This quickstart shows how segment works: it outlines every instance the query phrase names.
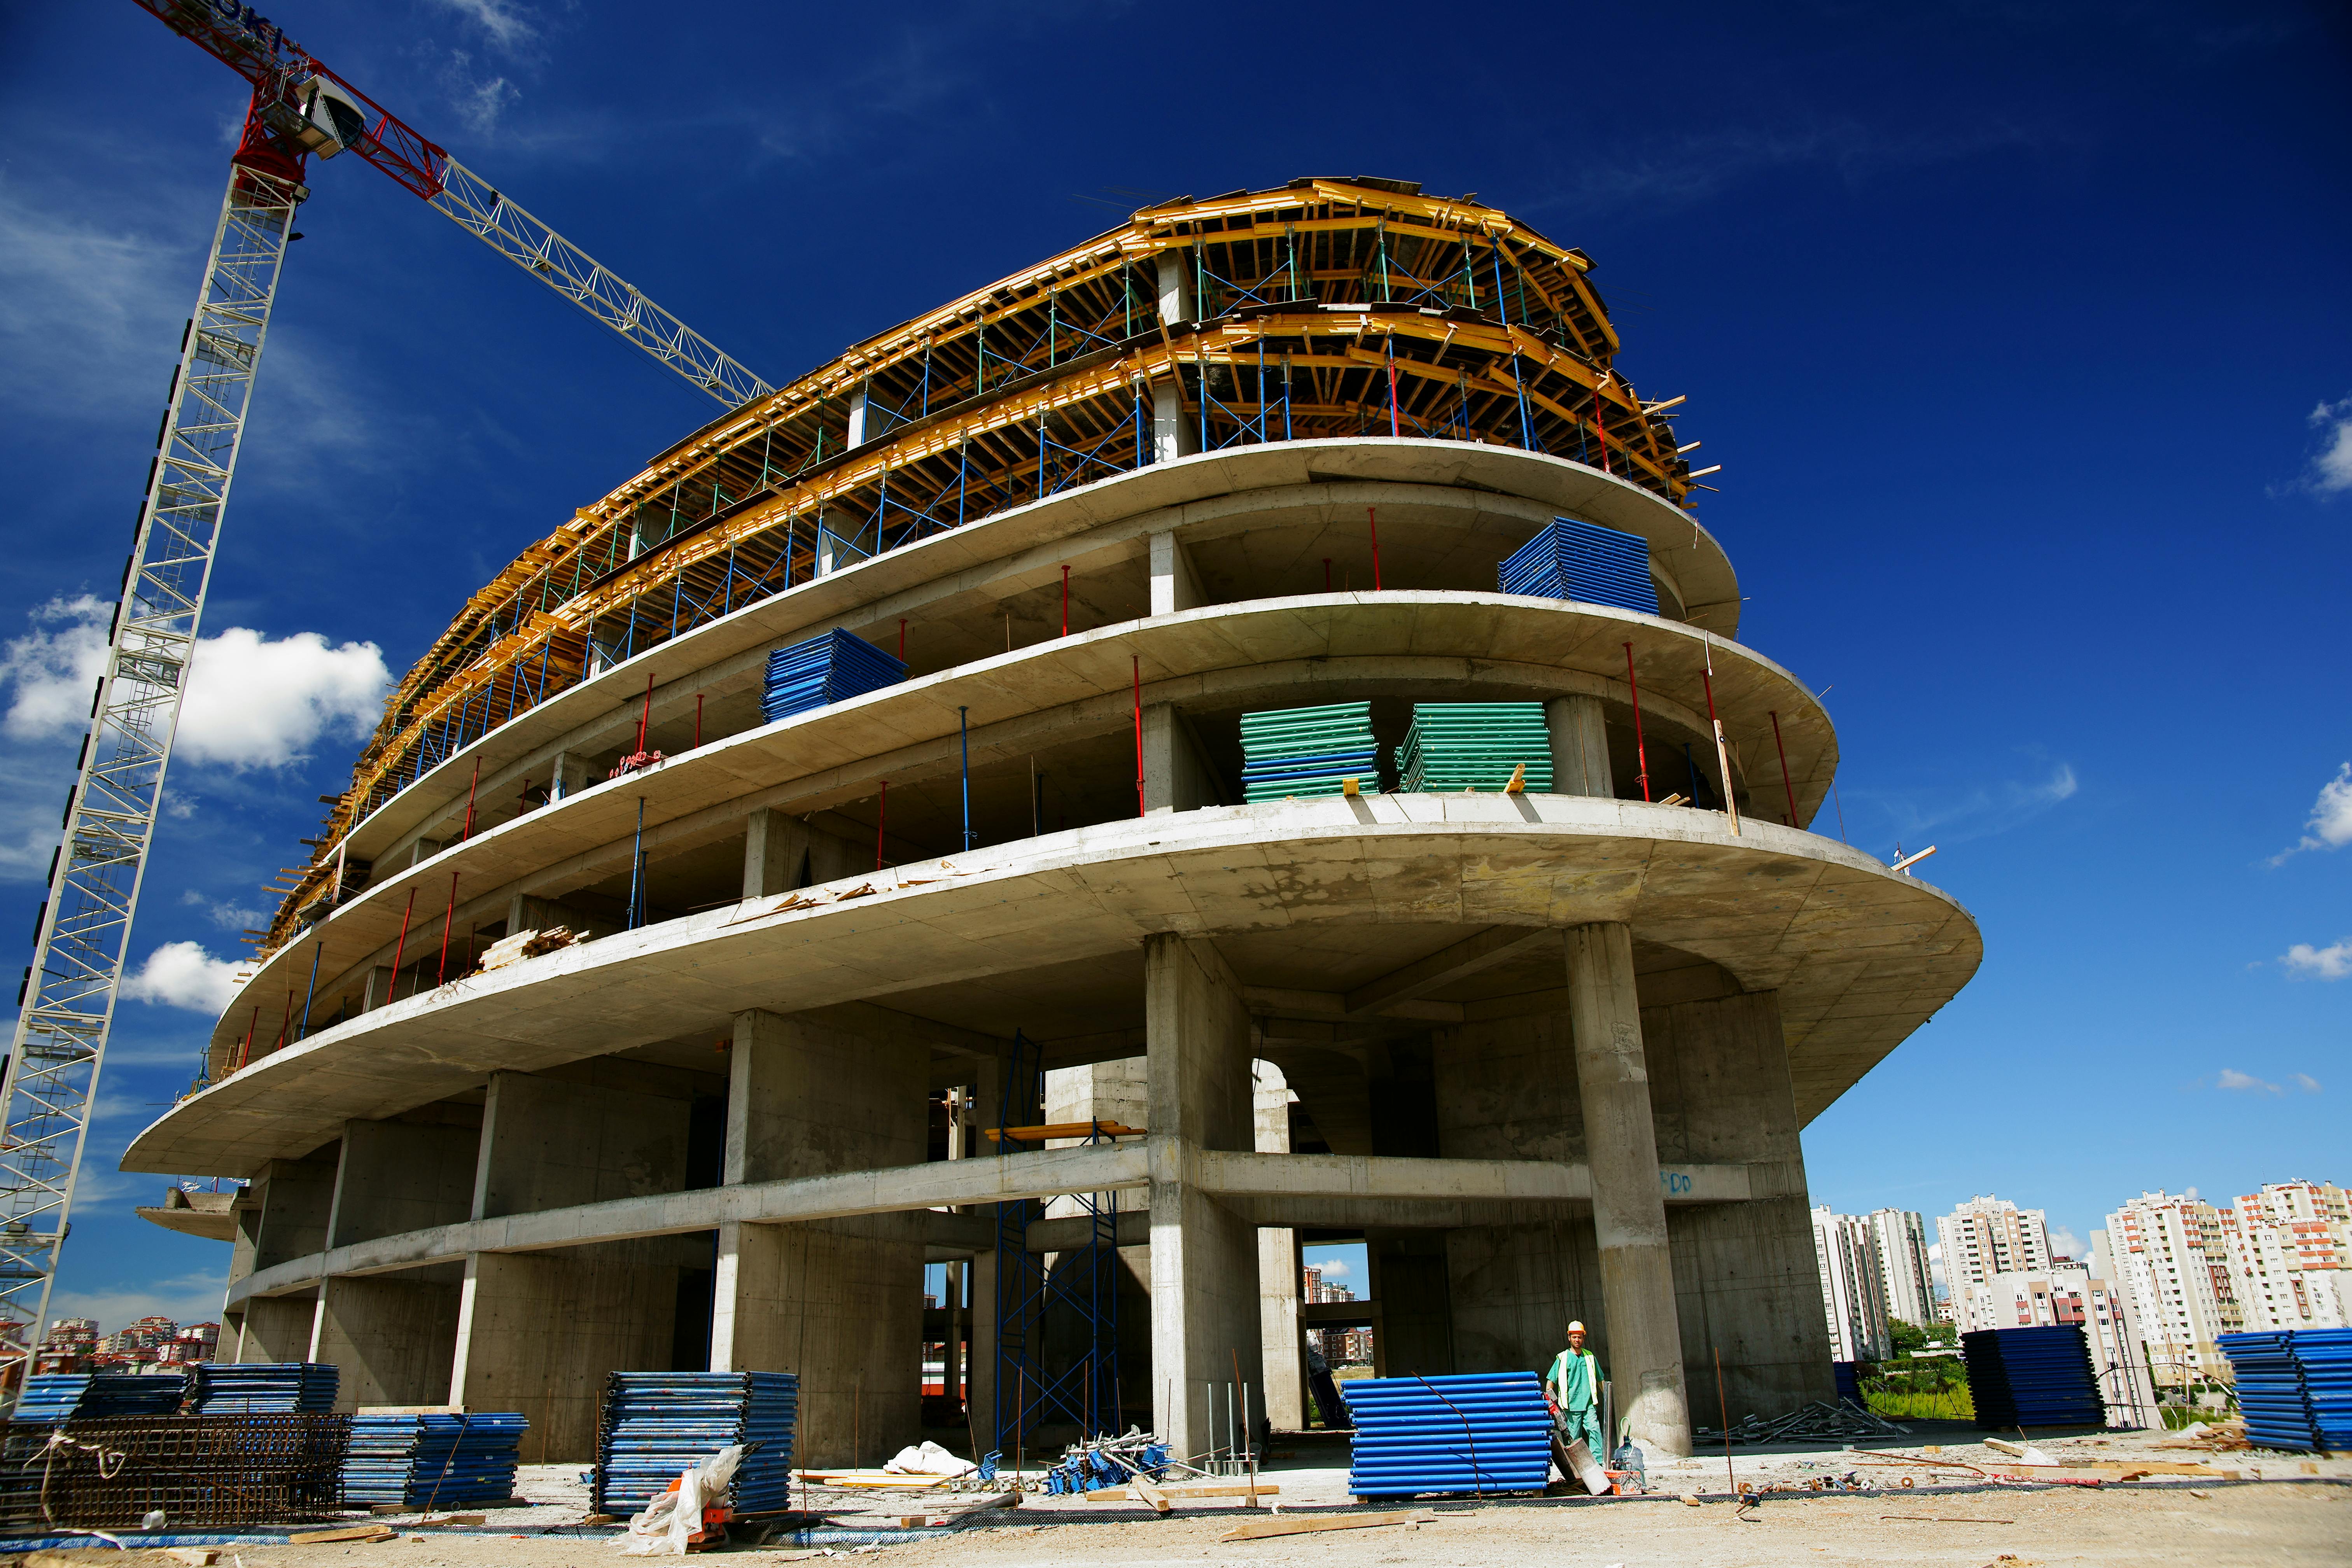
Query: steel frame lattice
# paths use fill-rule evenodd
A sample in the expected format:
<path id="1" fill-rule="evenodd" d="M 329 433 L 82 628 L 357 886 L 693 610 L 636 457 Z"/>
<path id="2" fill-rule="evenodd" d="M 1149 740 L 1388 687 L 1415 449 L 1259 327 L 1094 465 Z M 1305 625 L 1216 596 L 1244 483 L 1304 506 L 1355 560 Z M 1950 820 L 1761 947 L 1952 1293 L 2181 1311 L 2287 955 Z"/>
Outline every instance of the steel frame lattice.
<path id="1" fill-rule="evenodd" d="M 174 380 L 160 452 L 152 467 L 83 752 L 26 980 L 0 1097 L 0 1335 L 16 1332 L 18 1342 L 0 1345 L 0 1367 L 32 1353 L 43 1328 L 96 1090 L 212 565 L 295 208 L 308 190 L 249 167 L 235 165 Z"/>
<path id="2" fill-rule="evenodd" d="M 730 408 L 775 393 L 763 380 L 437 148 L 441 187 L 425 196 L 429 204 L 589 314 Z"/>
<path id="3" fill-rule="evenodd" d="M 1068 1194 L 1087 1224 L 1087 1241 L 1050 1257 L 1028 1248 L 1028 1226 L 1044 1215 L 1045 1205 L 1030 1199 L 995 1205 L 997 1309 L 992 1444 L 999 1453 L 1041 1422 L 1067 1421 L 1078 1426 L 1080 1440 L 1124 1430 L 1118 1353 L 1117 1193 Z M 1045 1075 L 1040 1048 L 1017 1029 L 1006 1058 L 1005 1090 L 1000 1101 L 999 1151 L 1009 1152 L 1012 1118 L 1041 1112 Z M 1044 1343 L 1055 1309 L 1066 1312 L 1083 1340 L 1066 1365 L 1049 1373 Z M 1091 1145 L 1106 1141 L 1098 1121 L 1084 1142 Z"/>

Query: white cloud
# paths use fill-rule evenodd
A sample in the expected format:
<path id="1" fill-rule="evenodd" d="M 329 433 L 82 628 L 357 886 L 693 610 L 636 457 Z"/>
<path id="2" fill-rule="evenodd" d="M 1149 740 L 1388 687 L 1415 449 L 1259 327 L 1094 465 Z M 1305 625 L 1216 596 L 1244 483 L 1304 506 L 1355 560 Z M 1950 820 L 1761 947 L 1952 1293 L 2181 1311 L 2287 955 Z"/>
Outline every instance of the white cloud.
<path id="1" fill-rule="evenodd" d="M 225 930 L 240 932 L 260 928 L 268 917 L 266 911 L 228 902 L 215 902 L 194 889 L 184 892 L 181 901 L 184 905 L 203 908 L 212 923 Z"/>
<path id="2" fill-rule="evenodd" d="M 2305 1093 L 2316 1094 L 2322 1092 L 2322 1084 L 2309 1074 L 2298 1072 L 2288 1075 L 2289 1081 Z"/>
<path id="3" fill-rule="evenodd" d="M 250 628 L 232 627 L 197 643 L 174 745 L 175 753 L 187 761 L 219 763 L 236 770 L 281 766 L 306 760 L 306 748 L 327 734 L 363 737 L 375 722 L 391 677 L 375 643 L 329 644 L 319 633 L 304 632 L 276 640 Z M 0 680 L 11 696 L 0 730 L 16 740 L 68 737 L 86 727 L 94 684 L 106 665 L 106 633 L 112 607 L 85 594 L 72 600 L 53 599 L 31 613 L 32 629 L 0 650 Z"/>
<path id="4" fill-rule="evenodd" d="M 2307 850 L 2338 848 L 2352 841 L 2352 761 L 2339 765 L 2338 774 L 2322 785 L 2305 826 L 2307 831 L 2296 845 L 2273 858 L 2269 863 L 2275 867 L 2293 856 Z"/>
<path id="5" fill-rule="evenodd" d="M 436 0 L 444 8 L 456 13 L 480 27 L 495 47 L 509 52 L 535 38 L 539 31 L 537 18 L 528 8 L 513 4 L 511 0 Z"/>
<path id="6" fill-rule="evenodd" d="M 1313 1261 L 1310 1266 L 1318 1268 L 1322 1278 L 1328 1280 L 1349 1277 L 1353 1271 L 1344 1259 L 1334 1258 Z"/>
<path id="7" fill-rule="evenodd" d="M 2068 1227 L 2061 1226 L 2049 1232 L 2049 1241 L 2053 1254 L 2077 1259 L 2085 1258 L 2088 1254 L 2088 1249 L 2079 1237 Z"/>
<path id="8" fill-rule="evenodd" d="M 278 767 L 304 759 L 304 748 L 328 733 L 363 737 L 380 716 L 382 699 L 392 679 L 376 644 L 347 642 L 333 647 L 318 633 L 303 632 L 275 641 L 252 629 L 233 626 L 217 637 L 199 640 L 174 749 L 194 761 L 221 763 L 235 768 Z"/>
<path id="9" fill-rule="evenodd" d="M 2341 980 L 2352 975 L 2352 938 L 2347 938 L 2327 947 L 2316 948 L 2308 943 L 2294 943 L 2279 961 L 2293 974 L 2329 981 Z"/>
<path id="10" fill-rule="evenodd" d="M 0 654 L 0 681 L 12 689 L 12 700 L 0 726 L 11 739 L 25 740 L 65 736 L 86 727 L 97 680 L 105 669 L 111 606 L 85 593 L 70 600 L 56 596 L 28 613 L 31 628 L 25 636 L 9 640 Z"/>
<path id="11" fill-rule="evenodd" d="M 520 90 L 503 76 L 478 77 L 471 72 L 471 56 L 465 50 L 451 50 L 449 60 L 441 70 L 442 84 L 460 119 L 478 135 L 486 135 L 494 131 L 504 110 L 520 100 Z"/>
<path id="12" fill-rule="evenodd" d="M 2256 1092 L 2277 1095 L 2283 1092 L 2278 1086 L 2238 1070 L 2225 1068 L 2218 1073 L 2215 1086 L 2225 1090 Z"/>
<path id="13" fill-rule="evenodd" d="M 79 1317 L 97 1320 L 101 1334 L 113 1332 L 142 1317 L 162 1316 L 182 1325 L 219 1321 L 226 1292 L 226 1262 L 222 1269 L 132 1284 L 115 1284 L 85 1289 L 59 1288 L 50 1301 L 50 1320 Z M 160 1205 L 163 1196 L 160 1186 L 144 1202 Z"/>
<path id="14" fill-rule="evenodd" d="M 2352 395 L 2333 403 L 2320 402 L 2308 417 L 2311 426 L 2322 432 L 2320 448 L 2312 458 L 2305 482 L 2310 490 L 2324 496 L 2352 489 Z"/>
<path id="15" fill-rule="evenodd" d="M 207 1015 L 223 1013 L 237 995 L 239 963 L 212 957 L 203 945 L 192 941 L 166 942 L 153 950 L 138 971 L 125 975 L 120 993 L 124 998 L 166 1005 Z"/>

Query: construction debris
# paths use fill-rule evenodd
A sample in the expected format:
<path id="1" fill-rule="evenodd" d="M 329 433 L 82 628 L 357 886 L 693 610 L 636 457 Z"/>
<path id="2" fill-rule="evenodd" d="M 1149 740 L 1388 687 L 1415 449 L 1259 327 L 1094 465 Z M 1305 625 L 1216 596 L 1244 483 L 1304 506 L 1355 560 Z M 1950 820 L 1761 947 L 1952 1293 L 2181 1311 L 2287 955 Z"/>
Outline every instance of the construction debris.
<path id="1" fill-rule="evenodd" d="M 572 945 L 582 939 L 567 927 L 557 926 L 541 931 L 528 931 L 515 933 L 492 943 L 482 954 L 478 970 L 487 973 L 520 961 Z"/>
<path id="2" fill-rule="evenodd" d="M 1845 1439 L 1908 1434 L 1908 1428 L 1891 1422 L 1848 1399 L 1836 1402 L 1815 1401 L 1769 1423 L 1752 1414 L 1726 1433 L 1720 1429 L 1696 1428 L 1694 1437 L 1711 1445 L 1732 1444 L 1749 1445 L 1801 1440 Z"/>

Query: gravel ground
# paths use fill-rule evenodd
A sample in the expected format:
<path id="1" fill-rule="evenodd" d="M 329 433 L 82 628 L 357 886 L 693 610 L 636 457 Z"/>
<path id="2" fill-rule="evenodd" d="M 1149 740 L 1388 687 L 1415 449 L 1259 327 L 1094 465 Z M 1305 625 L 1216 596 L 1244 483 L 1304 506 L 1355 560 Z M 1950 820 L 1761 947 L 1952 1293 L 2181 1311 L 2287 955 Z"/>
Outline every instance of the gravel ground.
<path id="1" fill-rule="evenodd" d="M 828 1552 L 791 1546 L 730 1553 L 749 1562 L 793 1563 L 825 1555 L 885 1556 L 913 1568 L 939 1565 L 1291 1563 L 1347 1567 L 1406 1563 L 1475 1568 L 1517 1561 L 1609 1568 L 1857 1563 L 2017 1568 L 2043 1564 L 2328 1564 L 2352 1563 L 2352 1458 L 2318 1459 L 2272 1453 L 2212 1454 L 2170 1447 L 2167 1434 L 2036 1434 L 2035 1444 L 2054 1460 L 2170 1459 L 2239 1470 L 2238 1481 L 2193 1479 L 2072 1488 L 1989 1488 L 1967 1470 L 1930 1468 L 1924 1459 L 1989 1467 L 2002 1460 L 1959 1424 L 1913 1423 L 1910 1436 L 1848 1447 L 1832 1444 L 1733 1450 L 1735 1479 L 1769 1495 L 1744 1510 L 1729 1501 L 1721 1452 L 1658 1468 L 1650 1498 L 1590 1500 L 1565 1496 L 1424 1503 L 1418 1523 L 1225 1542 L 1218 1538 L 1235 1525 L 1409 1508 L 1394 1501 L 1358 1504 L 1347 1495 L 1344 1444 L 1318 1436 L 1280 1439 L 1265 1476 L 1281 1489 L 1277 1510 L 1252 1510 L 1238 1500 L 1189 1502 L 1163 1520 L 1140 1506 L 1036 1497 L 948 1535 Z M 526 1467 L 519 1489 L 531 1506 L 491 1511 L 484 1528 L 459 1531 L 388 1519 L 402 1532 L 383 1543 L 224 1548 L 219 1568 L 544 1568 L 623 1560 L 614 1536 L 517 1533 L 580 1523 L 587 1508 L 581 1465 Z M 952 1496 L 811 1489 L 808 1507 L 847 1528 L 888 1527 L 922 1509 L 970 1500 Z M 117 1564 L 166 1562 L 159 1554 L 75 1552 L 70 1557 Z M 1872 1489 L 1814 1490 L 1816 1482 L 1838 1489 L 1850 1475 Z"/>

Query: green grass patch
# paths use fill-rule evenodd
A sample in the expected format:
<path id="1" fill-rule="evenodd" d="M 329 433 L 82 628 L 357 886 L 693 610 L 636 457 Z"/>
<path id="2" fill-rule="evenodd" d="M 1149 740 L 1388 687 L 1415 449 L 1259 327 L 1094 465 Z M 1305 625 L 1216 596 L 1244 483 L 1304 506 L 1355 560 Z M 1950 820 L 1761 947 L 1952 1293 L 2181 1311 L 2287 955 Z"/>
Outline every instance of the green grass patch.
<path id="1" fill-rule="evenodd" d="M 1891 1419 L 1973 1420 L 1976 1414 L 1969 1389 L 1964 1384 L 1949 1389 L 1932 1391 L 1898 1393 L 1877 1390 L 1866 1392 L 1864 1397 L 1868 1409 Z"/>

